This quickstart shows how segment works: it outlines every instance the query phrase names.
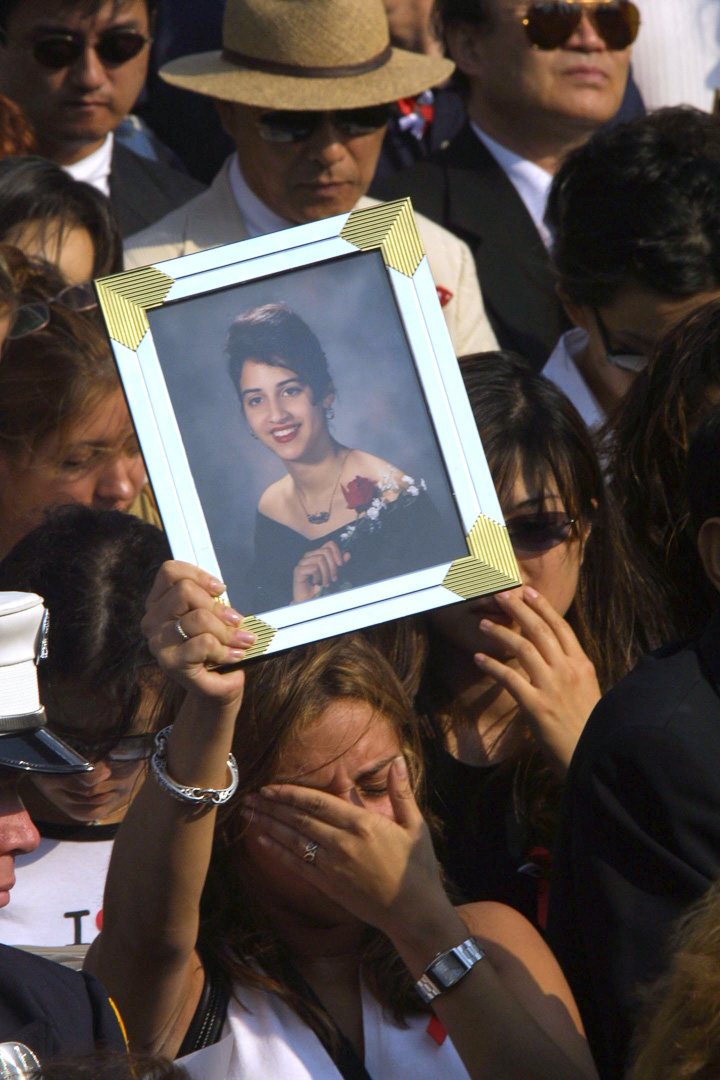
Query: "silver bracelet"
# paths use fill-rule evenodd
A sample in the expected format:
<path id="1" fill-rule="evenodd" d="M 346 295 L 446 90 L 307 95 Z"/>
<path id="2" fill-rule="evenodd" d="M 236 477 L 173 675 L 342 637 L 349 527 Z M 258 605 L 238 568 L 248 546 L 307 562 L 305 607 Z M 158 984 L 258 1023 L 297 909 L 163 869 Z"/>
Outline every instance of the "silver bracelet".
<path id="1" fill-rule="evenodd" d="M 167 742 L 172 726 L 167 726 L 156 734 L 155 741 L 155 751 L 151 759 L 151 771 L 160 788 L 179 801 L 197 805 L 209 803 L 222 804 L 229 800 L 237 790 L 239 779 L 237 764 L 234 755 L 230 753 L 226 762 L 231 774 L 231 784 L 223 789 L 204 788 L 182 785 L 170 777 L 167 772 Z"/>

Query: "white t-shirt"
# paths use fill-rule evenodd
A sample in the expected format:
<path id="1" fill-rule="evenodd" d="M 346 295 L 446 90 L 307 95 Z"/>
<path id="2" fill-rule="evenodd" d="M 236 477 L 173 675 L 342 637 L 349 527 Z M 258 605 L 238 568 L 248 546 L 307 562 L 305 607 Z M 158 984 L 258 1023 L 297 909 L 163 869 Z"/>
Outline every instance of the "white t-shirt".
<path id="1" fill-rule="evenodd" d="M 35 851 L 17 856 L 15 862 L 16 883 L 11 893 L 10 903 L 0 911 L 0 942 L 14 946 L 60 946 L 88 944 L 97 936 L 101 927 L 104 886 L 114 839 L 119 825 L 90 826 L 78 825 L 61 826 L 35 822 L 41 835 L 41 843 Z"/>
<path id="2" fill-rule="evenodd" d="M 236 986 L 233 996 L 230 1000 L 221 1042 L 179 1060 L 194 1080 L 338 1080 L 342 1080 L 341 1074 L 315 1034 L 292 1010 L 273 994 Z M 428 1031 L 429 1014 L 410 1017 L 405 1028 L 398 1027 L 383 1014 L 382 1007 L 361 982 L 365 1057 L 364 1064 L 372 1080 L 468 1080 L 468 1074 L 451 1041 L 445 1037 L 438 1041 Z"/>
<path id="3" fill-rule="evenodd" d="M 632 49 L 632 64 L 633 76 L 648 109 L 685 104 L 692 105 L 709 112 L 713 109 L 715 89 L 720 87 L 720 0 L 652 0 L 647 5 L 638 0 L 643 20 L 638 37 Z"/>

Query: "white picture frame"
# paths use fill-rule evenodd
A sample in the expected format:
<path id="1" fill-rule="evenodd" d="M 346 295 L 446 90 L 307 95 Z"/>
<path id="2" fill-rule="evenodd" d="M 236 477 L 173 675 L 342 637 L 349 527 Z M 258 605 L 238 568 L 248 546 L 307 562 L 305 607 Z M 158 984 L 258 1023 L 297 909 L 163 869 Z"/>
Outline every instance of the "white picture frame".
<path id="1" fill-rule="evenodd" d="M 203 567 L 228 585 L 227 600 L 244 613 L 244 625 L 258 634 L 250 658 L 521 584 L 520 576 L 409 200 L 404 199 L 98 279 L 98 298 L 173 557 Z M 288 562 L 273 554 L 296 541 L 267 525 L 256 505 L 275 472 L 286 475 L 285 464 L 264 441 L 252 443 L 247 401 L 232 383 L 224 350 L 231 322 L 265 304 L 282 305 L 300 315 L 322 345 L 333 381 L 333 438 L 391 463 L 400 494 L 388 495 L 379 480 L 371 505 L 353 509 L 343 483 L 352 529 L 334 530 L 347 558 L 344 587 L 298 602 L 286 588 Z M 249 535 L 254 512 L 256 539 L 261 525 L 283 540 L 254 547 Z M 307 527 L 314 537 L 295 535 L 317 546 L 318 524 Z M 363 565 L 366 577 L 352 578 Z"/>

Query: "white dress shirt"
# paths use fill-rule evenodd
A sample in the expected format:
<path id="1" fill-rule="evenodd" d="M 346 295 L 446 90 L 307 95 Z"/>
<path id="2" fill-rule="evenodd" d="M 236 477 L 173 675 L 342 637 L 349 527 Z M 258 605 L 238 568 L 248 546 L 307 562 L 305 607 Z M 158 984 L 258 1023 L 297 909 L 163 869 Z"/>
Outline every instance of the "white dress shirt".
<path id="1" fill-rule="evenodd" d="M 106 137 L 100 148 L 75 163 L 63 167 L 75 180 L 82 181 L 90 184 L 106 196 L 110 196 L 110 177 L 114 137 L 110 132 Z"/>
<path id="2" fill-rule="evenodd" d="M 587 346 L 588 336 L 584 330 L 577 328 L 563 333 L 540 374 L 548 378 L 568 397 L 590 429 L 598 428 L 603 424 L 606 418 L 604 411 L 586 383 L 575 362 L 575 357 Z"/>

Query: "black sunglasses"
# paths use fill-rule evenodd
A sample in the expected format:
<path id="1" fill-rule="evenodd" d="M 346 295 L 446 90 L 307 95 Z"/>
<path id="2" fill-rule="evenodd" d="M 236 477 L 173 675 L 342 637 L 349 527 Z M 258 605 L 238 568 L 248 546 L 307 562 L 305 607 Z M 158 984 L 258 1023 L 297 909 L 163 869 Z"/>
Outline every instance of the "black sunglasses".
<path id="1" fill-rule="evenodd" d="M 587 15 L 599 35 L 610 50 L 624 50 L 635 41 L 640 27 L 640 12 L 632 0 L 608 0 L 598 3 L 586 3 L 581 0 L 538 0 L 527 8 L 523 21 L 530 43 L 537 49 L 551 50 L 562 46 L 579 27 L 583 15 Z"/>
<path id="2" fill-rule="evenodd" d="M 266 141 L 280 143 L 297 143 L 309 139 L 323 122 L 326 117 L 331 117 L 333 125 L 347 137 L 355 137 L 373 133 L 387 124 L 392 114 L 392 104 L 328 112 L 316 111 L 275 110 L 262 113 L 256 123 L 259 134 Z"/>
<path id="3" fill-rule="evenodd" d="M 68 286 L 54 297 L 47 300 L 34 302 L 22 305 L 18 309 L 5 340 L 17 340 L 44 328 L 49 324 L 51 316 L 50 305 L 57 304 L 74 312 L 84 312 L 97 307 L 97 299 L 92 283 L 88 282 L 83 284 Z"/>
<path id="4" fill-rule="evenodd" d="M 78 32 L 64 30 L 44 34 L 35 38 L 29 46 L 36 62 L 47 69 L 58 70 L 71 66 L 81 57 L 86 47 L 86 37 Z M 152 39 L 133 29 L 116 28 L 107 30 L 100 34 L 92 48 L 105 66 L 120 66 L 135 58 Z"/>
<path id="5" fill-rule="evenodd" d="M 507 532 L 514 550 L 519 553 L 534 554 L 543 553 L 565 542 L 570 536 L 577 519 L 570 519 L 564 511 L 515 516 L 507 521 Z"/>
<path id="6" fill-rule="evenodd" d="M 611 346 L 607 329 L 597 309 L 593 308 L 593 313 L 603 344 L 607 361 L 612 365 L 623 370 L 634 372 L 639 372 L 645 369 L 649 363 L 647 355 L 619 350 L 615 350 Z"/>

